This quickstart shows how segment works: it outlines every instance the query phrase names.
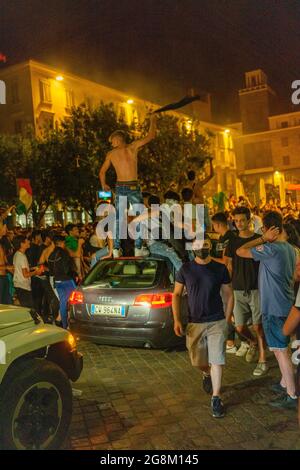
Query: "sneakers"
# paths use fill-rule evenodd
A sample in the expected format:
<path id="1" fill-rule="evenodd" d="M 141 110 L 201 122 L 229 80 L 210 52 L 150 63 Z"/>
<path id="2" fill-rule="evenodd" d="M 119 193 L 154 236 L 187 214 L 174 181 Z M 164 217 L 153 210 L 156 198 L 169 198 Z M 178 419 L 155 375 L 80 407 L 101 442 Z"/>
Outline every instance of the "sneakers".
<path id="1" fill-rule="evenodd" d="M 236 356 L 241 357 L 245 356 L 245 355 L 247 352 L 249 348 L 249 346 L 247 342 L 241 342 L 241 343 L 240 347 L 236 353 Z"/>
<path id="2" fill-rule="evenodd" d="M 246 353 L 246 357 L 245 355 L 246 362 L 250 363 L 254 361 L 257 354 L 258 345 L 252 344 L 249 347 L 247 352 Z"/>
<path id="3" fill-rule="evenodd" d="M 287 395 L 282 396 L 276 400 L 270 402 L 269 405 L 276 408 L 287 409 L 296 409 L 298 404 L 298 400 L 296 396 L 296 398 L 292 398 L 290 395 L 286 394 Z"/>
<path id="4" fill-rule="evenodd" d="M 268 388 L 275 393 L 280 394 L 286 394 L 287 392 L 286 388 L 281 385 L 280 382 L 278 383 L 273 384 Z"/>
<path id="5" fill-rule="evenodd" d="M 236 346 L 235 345 L 231 346 L 226 345 L 226 353 L 231 354 L 236 354 L 237 352 L 238 351 Z"/>
<path id="6" fill-rule="evenodd" d="M 141 247 L 143 248 L 138 249 L 140 248 L 135 248 L 135 257 L 145 257 L 149 256 L 150 252 L 149 251 L 146 247 Z"/>
<path id="7" fill-rule="evenodd" d="M 118 258 L 122 256 L 122 250 L 120 249 L 113 249 L 113 258 Z"/>
<path id="8" fill-rule="evenodd" d="M 219 396 L 213 396 L 211 400 L 211 401 L 212 416 L 215 418 L 221 418 L 225 416 L 225 411 L 223 403 Z"/>
<path id="9" fill-rule="evenodd" d="M 212 385 L 211 376 L 209 375 L 204 375 L 203 373 L 203 381 L 202 383 L 203 389 L 207 394 L 211 394 L 212 392 Z"/>
<path id="10" fill-rule="evenodd" d="M 268 364 L 265 362 L 259 362 L 253 372 L 253 375 L 256 376 L 260 376 L 264 375 L 268 372 L 269 368 Z"/>

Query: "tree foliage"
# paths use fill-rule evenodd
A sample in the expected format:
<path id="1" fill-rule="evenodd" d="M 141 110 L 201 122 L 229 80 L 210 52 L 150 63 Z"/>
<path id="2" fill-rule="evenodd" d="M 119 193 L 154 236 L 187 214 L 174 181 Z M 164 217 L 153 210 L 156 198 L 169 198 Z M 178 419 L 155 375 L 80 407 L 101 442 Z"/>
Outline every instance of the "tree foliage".
<path id="1" fill-rule="evenodd" d="M 184 124 L 180 123 L 178 118 L 167 114 L 158 116 L 158 130 L 156 138 L 145 147 L 141 151 L 139 159 L 139 173 L 147 186 L 153 181 L 162 191 L 166 189 L 172 181 L 177 181 L 182 173 L 186 172 L 188 168 L 194 165 L 189 159 L 196 156 L 201 166 L 201 161 L 209 156 L 209 140 L 208 136 L 200 134 L 197 130 L 190 130 Z M 142 127 L 142 134 L 146 134 L 149 124 L 146 120 Z"/>
<path id="2" fill-rule="evenodd" d="M 90 110 L 83 105 L 72 109 L 71 115 L 62 121 L 58 129 L 46 129 L 42 137 L 37 138 L 32 135 L 26 138 L 0 135 L 0 199 L 10 203 L 16 199 L 16 178 L 30 178 L 34 199 L 33 210 L 34 222 L 38 224 L 48 207 L 55 204 L 58 200 L 67 207 L 84 209 L 95 219 L 96 194 L 100 187 L 99 170 L 110 147 L 108 140 L 111 133 L 118 128 L 128 132 L 129 138 L 146 135 L 149 129 L 148 118 L 138 129 L 133 123 L 131 127 L 118 117 L 112 104 L 101 103 L 96 109 Z M 158 130 L 157 137 L 140 151 L 138 162 L 139 176 L 145 184 L 156 183 L 162 190 L 168 187 L 170 182 L 177 179 L 189 166 L 188 157 L 195 156 L 202 158 L 208 155 L 209 138 L 182 126 L 177 118 L 169 115 L 161 115 L 158 119 Z M 113 187 L 115 179 L 115 171 L 111 168 L 107 175 L 107 183 Z"/>

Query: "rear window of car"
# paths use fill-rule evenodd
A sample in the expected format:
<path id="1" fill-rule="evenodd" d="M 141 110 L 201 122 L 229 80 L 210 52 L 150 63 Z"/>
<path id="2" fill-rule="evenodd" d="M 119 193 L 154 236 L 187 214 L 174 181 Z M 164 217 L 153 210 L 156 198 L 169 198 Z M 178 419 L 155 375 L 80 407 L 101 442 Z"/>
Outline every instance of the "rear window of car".
<path id="1" fill-rule="evenodd" d="M 157 260 L 136 259 L 138 260 L 106 260 L 100 261 L 88 275 L 83 282 L 83 287 L 94 285 L 98 285 L 105 288 L 138 288 L 142 287 L 144 288 L 151 287 L 157 284 L 158 279 L 161 269 L 162 261 Z"/>

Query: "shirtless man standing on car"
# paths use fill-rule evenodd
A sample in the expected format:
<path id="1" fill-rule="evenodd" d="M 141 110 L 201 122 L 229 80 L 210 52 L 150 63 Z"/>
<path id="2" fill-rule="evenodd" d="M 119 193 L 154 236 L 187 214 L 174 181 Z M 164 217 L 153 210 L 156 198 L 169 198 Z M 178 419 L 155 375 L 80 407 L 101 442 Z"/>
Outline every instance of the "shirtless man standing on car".
<path id="1" fill-rule="evenodd" d="M 110 191 L 110 187 L 106 183 L 106 172 L 112 164 L 117 174 L 115 205 L 116 211 L 116 226 L 114 242 L 113 256 L 117 257 L 121 256 L 119 228 L 120 222 L 120 196 L 127 197 L 127 202 L 133 204 L 143 204 L 143 198 L 138 180 L 137 169 L 137 162 L 138 150 L 143 146 L 151 141 L 156 136 L 156 122 L 157 116 L 153 113 L 150 118 L 150 127 L 148 135 L 141 139 L 134 141 L 128 145 L 126 142 L 126 136 L 125 132 L 118 130 L 111 134 L 109 141 L 114 149 L 108 153 L 99 173 L 99 177 L 103 191 Z M 149 254 L 148 250 L 142 248 L 142 238 L 138 237 L 135 241 L 135 256 L 145 256 Z"/>

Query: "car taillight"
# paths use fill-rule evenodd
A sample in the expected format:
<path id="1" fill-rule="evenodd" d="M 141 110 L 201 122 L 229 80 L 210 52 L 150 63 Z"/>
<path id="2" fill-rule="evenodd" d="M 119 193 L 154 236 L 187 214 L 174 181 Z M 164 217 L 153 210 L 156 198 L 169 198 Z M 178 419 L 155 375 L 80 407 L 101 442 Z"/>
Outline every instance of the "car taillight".
<path id="1" fill-rule="evenodd" d="M 160 294 L 142 294 L 136 297 L 135 299 L 134 306 L 142 306 L 154 308 L 163 308 L 170 307 L 172 304 L 172 293 L 162 293 Z"/>
<path id="2" fill-rule="evenodd" d="M 69 304 L 71 305 L 82 304 L 83 302 L 83 293 L 77 291 L 73 291 L 70 296 L 69 299 Z"/>

